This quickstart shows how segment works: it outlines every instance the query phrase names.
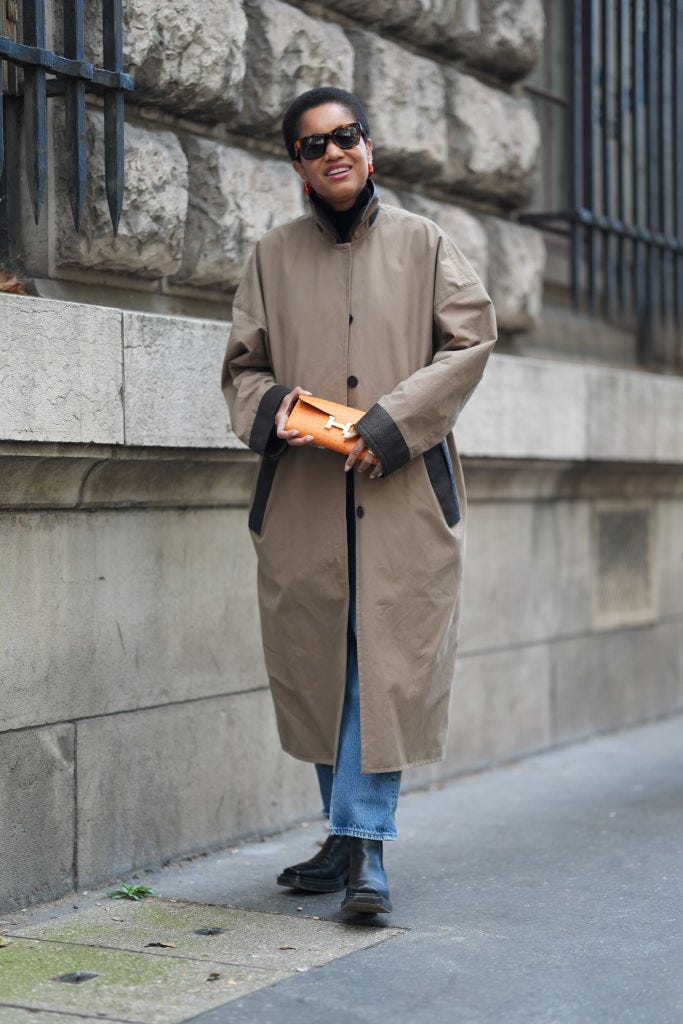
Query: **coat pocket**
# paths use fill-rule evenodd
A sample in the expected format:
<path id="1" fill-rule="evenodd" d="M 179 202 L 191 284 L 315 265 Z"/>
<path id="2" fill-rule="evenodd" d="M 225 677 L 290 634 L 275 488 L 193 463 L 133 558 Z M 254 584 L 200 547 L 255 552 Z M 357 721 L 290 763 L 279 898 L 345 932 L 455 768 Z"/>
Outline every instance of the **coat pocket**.
<path id="1" fill-rule="evenodd" d="M 454 476 L 449 452 L 446 440 L 444 440 L 422 454 L 432 488 L 443 512 L 447 525 L 451 527 L 457 524 L 461 518 Z"/>
<path id="2" fill-rule="evenodd" d="M 279 460 L 280 459 L 262 459 L 253 500 L 249 515 L 249 529 L 257 535 L 261 533 L 264 519 Z"/>

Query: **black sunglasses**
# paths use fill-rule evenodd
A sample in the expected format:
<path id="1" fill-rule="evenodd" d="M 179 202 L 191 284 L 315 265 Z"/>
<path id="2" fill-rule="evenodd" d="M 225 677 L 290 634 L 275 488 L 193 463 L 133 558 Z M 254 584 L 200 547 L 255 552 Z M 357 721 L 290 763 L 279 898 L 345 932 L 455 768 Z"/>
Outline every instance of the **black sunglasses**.
<path id="1" fill-rule="evenodd" d="M 364 134 L 361 124 L 357 121 L 336 128 L 330 132 L 326 133 L 314 134 L 295 140 L 294 147 L 298 159 L 301 155 L 308 160 L 318 159 L 325 153 L 328 142 L 331 138 L 339 148 L 345 150 L 355 147 L 360 141 Z"/>

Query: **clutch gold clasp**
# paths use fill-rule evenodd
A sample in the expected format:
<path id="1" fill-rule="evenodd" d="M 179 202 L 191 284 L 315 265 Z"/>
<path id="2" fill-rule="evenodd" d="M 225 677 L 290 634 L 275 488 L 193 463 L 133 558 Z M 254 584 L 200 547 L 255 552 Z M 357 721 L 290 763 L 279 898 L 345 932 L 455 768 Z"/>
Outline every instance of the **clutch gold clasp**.
<path id="1" fill-rule="evenodd" d="M 330 415 L 326 424 L 325 425 L 325 429 L 331 429 L 334 427 L 342 430 L 342 436 L 347 439 L 350 435 L 350 431 L 353 426 L 351 422 L 345 424 L 340 422 L 335 419 L 334 415 Z"/>

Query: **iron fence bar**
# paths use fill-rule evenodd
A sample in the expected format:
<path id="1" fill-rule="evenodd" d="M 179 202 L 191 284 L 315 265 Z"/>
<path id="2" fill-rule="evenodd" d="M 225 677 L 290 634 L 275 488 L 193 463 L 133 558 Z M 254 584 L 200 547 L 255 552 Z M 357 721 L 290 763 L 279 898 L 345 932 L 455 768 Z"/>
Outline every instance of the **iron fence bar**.
<path id="1" fill-rule="evenodd" d="M 617 219 L 623 223 L 626 218 L 626 163 L 622 156 L 625 151 L 625 134 L 629 97 L 628 50 L 629 37 L 628 30 L 628 0 L 619 0 L 617 11 L 617 57 L 616 84 L 618 100 L 616 129 L 618 158 L 617 165 Z M 617 279 L 619 308 L 622 312 L 627 306 L 627 273 L 626 244 L 623 236 L 619 235 L 617 241 Z"/>
<path id="2" fill-rule="evenodd" d="M 665 2 L 661 5 L 659 17 L 659 49 L 660 53 L 659 70 L 660 77 L 659 86 L 660 105 L 659 110 L 659 133 L 661 140 L 659 167 L 659 222 L 662 232 L 668 233 L 673 231 L 671 212 L 673 185 L 671 178 L 672 137 L 671 126 L 672 103 L 671 86 L 671 49 L 669 43 L 671 36 L 671 5 Z M 661 276 L 660 287 L 660 310 L 663 321 L 667 322 L 672 305 L 671 284 L 672 262 L 668 253 L 665 249 L 660 255 Z"/>
<path id="3" fill-rule="evenodd" d="M 8 187 L 10 180 L 18 181 L 20 173 L 20 124 L 19 101 L 6 93 L 4 100 L 5 144 L 5 157 L 3 170 L 0 176 L 0 251 L 9 270 L 16 269 L 16 257 L 19 250 L 20 220 L 20 206 L 18 190 Z"/>
<path id="4" fill-rule="evenodd" d="M 539 213 L 528 213 L 520 216 L 520 222 L 530 224 L 554 221 L 564 221 L 590 227 L 622 237 L 626 240 L 635 241 L 674 253 L 683 253 L 683 237 L 651 231 L 642 227 L 637 228 L 630 224 L 582 208 L 578 210 L 569 210 Z"/>
<path id="5" fill-rule="evenodd" d="M 0 58 L 21 68 L 31 67 L 40 68 L 49 73 L 63 77 L 81 78 L 94 85 L 109 89 L 120 89 L 131 92 L 134 88 L 134 78 L 123 71 L 97 67 L 84 59 L 75 59 L 57 54 L 42 47 L 16 42 L 4 36 L 0 36 Z"/>
<path id="6" fill-rule="evenodd" d="M 39 65 L 24 67 L 24 111 L 26 170 L 30 197 L 33 207 L 35 223 L 39 223 L 40 213 L 46 180 L 47 156 L 46 83 L 46 71 Z M 23 0 L 23 37 L 30 45 L 42 49 L 45 41 L 44 0 Z"/>
<path id="7" fill-rule="evenodd" d="M 591 71 L 589 83 L 583 82 L 586 117 L 584 127 L 587 167 L 587 175 L 586 198 L 588 207 L 595 210 L 597 204 L 598 182 L 599 178 L 597 167 L 595 137 L 599 125 L 600 107 L 599 47 L 598 28 L 598 0 L 587 0 L 585 11 L 586 15 L 585 34 L 589 64 Z M 593 225 L 589 225 L 588 234 L 588 290 L 590 311 L 594 313 L 597 308 L 597 274 L 598 266 L 597 247 L 598 237 Z"/>
<path id="8" fill-rule="evenodd" d="M 644 99 L 644 0 L 633 0 L 632 15 L 632 141 L 631 164 L 632 196 L 632 221 L 637 230 L 642 228 L 642 215 L 641 190 L 642 186 L 641 165 L 643 150 L 643 136 L 642 107 Z M 642 318 L 643 296 L 643 247 L 640 243 L 645 240 L 635 236 L 632 255 L 633 295 L 633 311 L 639 322 Z"/>
<path id="9" fill-rule="evenodd" d="M 65 94 L 65 132 L 67 144 L 68 160 L 67 188 L 75 227 L 80 230 L 86 190 L 87 157 L 86 152 L 86 127 L 85 82 L 76 78 L 64 82 Z M 64 47 L 66 55 L 81 61 L 85 55 L 83 0 L 64 0 Z"/>
<path id="10" fill-rule="evenodd" d="M 612 176 L 611 133 L 614 120 L 612 79 L 613 73 L 613 38 L 610 8 L 610 0 L 601 0 L 601 41 L 602 45 L 601 94 L 602 187 L 602 212 L 609 219 L 612 215 Z M 615 240 L 610 232 L 603 234 L 602 245 L 603 308 L 605 317 L 610 317 L 615 289 L 614 274 L 613 244 Z"/>
<path id="11" fill-rule="evenodd" d="M 546 101 L 554 105 L 566 108 L 570 106 L 570 102 L 566 97 L 558 95 L 534 85 L 524 83 L 523 88 L 526 93 L 535 97 Z"/>
<path id="12" fill-rule="evenodd" d="M 0 63 L 0 176 L 2 175 L 4 167 L 5 155 L 5 140 L 4 117 L 4 92 L 3 69 Z M 0 197 L 5 193 L 0 192 Z"/>
<path id="13" fill-rule="evenodd" d="M 673 220 L 673 228 L 678 238 L 683 238 L 683 0 L 675 0 L 673 8 L 674 20 L 672 34 L 674 75 L 672 115 L 673 121 L 673 173 L 674 177 Z M 680 322 L 683 318 L 683 255 L 679 252 L 674 259 L 674 305 L 676 321 Z"/>
<path id="14" fill-rule="evenodd" d="M 646 168 L 646 219 L 651 231 L 658 227 L 659 199 L 657 167 L 655 161 L 659 146 L 659 119 L 657 109 L 659 102 L 658 77 L 659 39 L 657 11 L 659 0 L 646 0 L 647 15 L 646 30 L 646 150 L 647 157 Z M 657 307 L 656 296 L 658 291 L 657 254 L 652 246 L 648 246 L 646 251 L 647 283 L 645 295 L 644 317 L 640 324 L 642 340 L 641 355 L 644 361 L 648 361 L 652 354 L 651 347 L 651 336 L 655 311 Z"/>
<path id="15" fill-rule="evenodd" d="M 570 10 L 572 19 L 571 32 L 573 41 L 572 52 L 572 101 L 571 105 L 572 119 L 571 144 L 572 172 L 571 200 L 573 209 L 577 210 L 584 205 L 584 171 L 583 92 L 583 0 L 573 0 Z M 572 302 L 575 309 L 580 308 L 582 259 L 584 242 L 584 232 L 578 220 L 571 219 L 571 282 Z"/>
<path id="16" fill-rule="evenodd" d="M 124 178 L 124 97 L 122 92 L 107 92 L 104 99 L 105 169 L 105 180 L 108 203 L 115 236 L 117 234 L 123 200 Z M 119 73 L 123 66 L 123 31 L 122 0 L 103 0 L 103 25 L 104 63 Z"/>

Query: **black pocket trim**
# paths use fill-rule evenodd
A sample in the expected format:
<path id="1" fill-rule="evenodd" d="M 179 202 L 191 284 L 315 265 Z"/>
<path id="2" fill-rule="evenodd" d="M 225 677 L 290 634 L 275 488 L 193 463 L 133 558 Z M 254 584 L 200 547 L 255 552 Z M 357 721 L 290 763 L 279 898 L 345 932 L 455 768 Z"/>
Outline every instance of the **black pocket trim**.
<path id="1" fill-rule="evenodd" d="M 461 518 L 449 452 L 445 441 L 443 441 L 422 454 L 432 487 L 443 512 L 447 525 L 451 527 L 457 524 Z"/>
<path id="2" fill-rule="evenodd" d="M 256 534 L 261 534 L 265 512 L 279 462 L 279 459 L 263 459 L 259 472 L 254 496 L 248 520 L 250 530 Z"/>

